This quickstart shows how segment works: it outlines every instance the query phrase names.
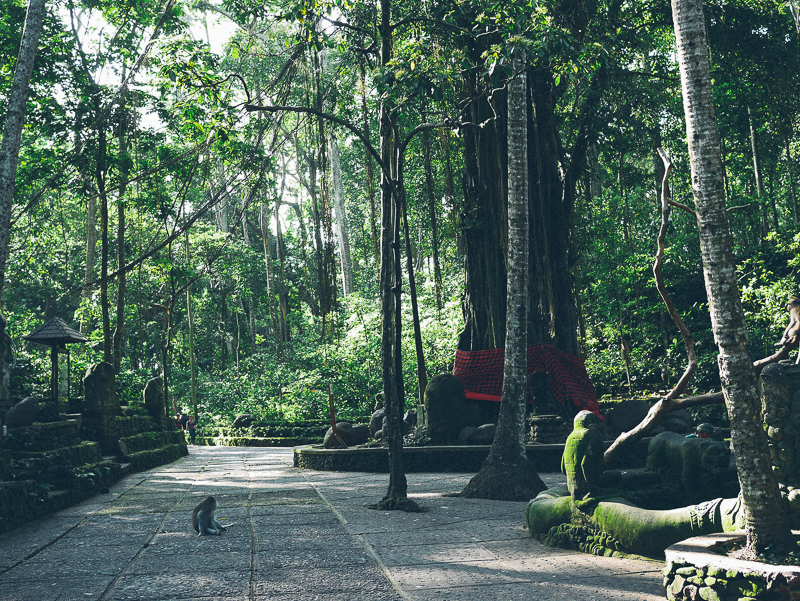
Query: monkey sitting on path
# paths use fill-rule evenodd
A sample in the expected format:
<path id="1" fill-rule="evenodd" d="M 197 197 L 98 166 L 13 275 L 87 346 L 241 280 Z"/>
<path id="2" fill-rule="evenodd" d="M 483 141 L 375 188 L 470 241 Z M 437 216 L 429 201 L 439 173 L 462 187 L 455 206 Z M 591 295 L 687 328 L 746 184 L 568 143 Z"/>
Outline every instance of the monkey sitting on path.
<path id="1" fill-rule="evenodd" d="M 791 297 L 787 303 L 786 307 L 790 314 L 790 320 L 781 339 L 775 346 L 783 346 L 792 345 L 797 346 L 800 341 L 800 300 L 796 297 Z M 800 355 L 799 353 L 796 362 L 800 364 Z"/>
<path id="2" fill-rule="evenodd" d="M 217 535 L 226 529 L 215 518 L 215 513 L 217 506 L 217 502 L 213 496 L 207 496 L 204 500 L 199 503 L 194 509 L 192 513 L 192 526 L 199 535 Z"/>

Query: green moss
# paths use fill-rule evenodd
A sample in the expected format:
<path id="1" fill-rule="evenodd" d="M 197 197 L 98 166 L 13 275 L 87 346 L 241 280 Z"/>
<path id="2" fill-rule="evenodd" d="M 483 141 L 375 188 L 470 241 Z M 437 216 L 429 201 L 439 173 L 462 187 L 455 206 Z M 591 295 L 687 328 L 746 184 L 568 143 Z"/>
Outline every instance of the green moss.
<path id="1" fill-rule="evenodd" d="M 185 444 L 171 444 L 155 449 L 147 450 L 127 455 L 125 460 L 130 462 L 136 471 L 142 471 L 146 470 L 175 461 L 188 454 L 187 448 Z"/>
<path id="2" fill-rule="evenodd" d="M 709 566 L 707 569 L 708 576 L 716 578 L 722 578 L 726 576 L 726 571 L 720 567 Z"/>
<path id="3" fill-rule="evenodd" d="M 702 587 L 699 591 L 700 598 L 706 601 L 720 601 L 722 598 L 715 589 L 708 587 Z"/>
<path id="4" fill-rule="evenodd" d="M 751 579 L 743 578 L 737 579 L 729 584 L 728 590 L 738 597 L 751 599 L 757 597 L 766 591 L 766 584 L 761 576 L 756 574 L 756 578 Z"/>
<path id="5" fill-rule="evenodd" d="M 550 529 L 548 533 L 540 537 L 541 542 L 549 546 L 573 550 L 579 550 L 585 553 L 601 556 L 611 557 L 623 549 L 620 543 L 606 533 L 586 526 L 581 526 L 568 523 L 563 523 Z"/>
<path id="6" fill-rule="evenodd" d="M 129 456 L 140 452 L 158 449 L 170 445 L 186 445 L 185 435 L 182 430 L 169 430 L 167 431 L 156 431 L 146 432 L 120 439 L 125 445 L 128 451 Z"/>

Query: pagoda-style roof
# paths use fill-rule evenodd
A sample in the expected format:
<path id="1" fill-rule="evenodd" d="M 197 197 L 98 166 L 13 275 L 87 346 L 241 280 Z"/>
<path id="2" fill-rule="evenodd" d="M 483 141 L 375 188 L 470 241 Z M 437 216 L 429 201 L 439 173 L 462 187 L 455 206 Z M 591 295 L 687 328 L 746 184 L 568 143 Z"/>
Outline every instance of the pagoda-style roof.
<path id="1" fill-rule="evenodd" d="M 85 343 L 90 341 L 78 332 L 70 327 L 61 318 L 55 317 L 50 320 L 33 331 L 29 334 L 23 337 L 24 340 L 46 345 L 61 345 L 71 343 Z"/>

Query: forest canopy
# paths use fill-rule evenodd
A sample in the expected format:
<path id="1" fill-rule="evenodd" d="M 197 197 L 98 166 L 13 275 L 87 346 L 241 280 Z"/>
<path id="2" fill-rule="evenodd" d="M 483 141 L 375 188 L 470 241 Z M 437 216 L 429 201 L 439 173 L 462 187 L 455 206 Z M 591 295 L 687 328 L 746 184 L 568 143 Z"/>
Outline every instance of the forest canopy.
<path id="1" fill-rule="evenodd" d="M 118 2 L 70 0 L 48 4 L 27 100 L 1 303 L 17 353 L 11 394 L 47 396 L 49 354 L 20 338 L 51 317 L 60 316 L 92 341 L 71 348 L 71 390 L 74 395 L 86 366 L 102 359 L 113 363 L 124 402 L 139 398 L 148 378 L 164 375 L 171 410 L 190 409 L 194 374 L 201 425 L 228 424 L 238 412 L 269 419 L 307 419 L 327 416 L 329 383 L 341 418 L 363 418 L 371 412 L 382 386 L 380 309 L 381 193 L 388 185 L 406 213 L 397 217 L 402 275 L 402 394 L 408 407 L 418 402 L 421 368 L 429 377 L 451 370 L 456 347 L 501 348 L 504 335 L 490 325 L 505 319 L 505 214 L 506 87 L 512 46 L 525 48 L 530 82 L 531 265 L 529 341 L 547 342 L 584 357 L 598 395 L 649 395 L 672 387 L 687 363 L 683 341 L 659 297 L 651 274 L 659 228 L 662 165 L 655 149 L 664 148 L 674 164 L 670 185 L 674 202 L 662 273 L 673 303 L 695 338 L 699 366 L 689 388 L 700 393 L 720 387 L 702 271 L 670 7 L 667 3 L 569 2 L 391 1 L 391 28 L 381 30 L 377 3 L 209 1 Z M 798 291 L 798 79 L 800 75 L 800 27 L 789 4 L 736 0 L 705 4 L 728 212 L 753 359 L 770 355 L 786 323 L 785 302 Z M 0 0 L 0 119 L 4 119 L 27 11 L 25 2 Z M 409 277 L 414 274 L 420 345 L 415 345 Z M 381 154 L 389 127 L 395 153 L 390 165 Z"/>

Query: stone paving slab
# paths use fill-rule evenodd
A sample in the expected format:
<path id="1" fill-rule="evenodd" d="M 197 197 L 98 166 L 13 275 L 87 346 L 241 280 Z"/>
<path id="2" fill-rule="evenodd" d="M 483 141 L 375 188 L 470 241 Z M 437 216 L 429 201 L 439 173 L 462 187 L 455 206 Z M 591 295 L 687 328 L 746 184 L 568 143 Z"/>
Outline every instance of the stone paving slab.
<path id="1" fill-rule="evenodd" d="M 113 580 L 112 576 L 97 576 L 90 578 L 82 577 L 78 579 L 74 578 L 55 578 L 30 580 L 7 578 L 0 576 L 0 601 L 79 601 L 89 599 L 98 599 Z"/>
<path id="2" fill-rule="evenodd" d="M 631 601 L 663 600 L 659 562 L 597 557 L 545 547 L 530 538 L 524 527 L 525 504 L 454 498 L 446 495 L 462 490 L 472 474 L 409 474 L 409 496 L 427 509 L 427 513 L 377 512 L 365 507 L 383 497 L 389 478 L 384 474 L 316 472 L 292 468 L 292 449 L 190 447 L 190 455 L 172 464 L 122 479 L 104 494 L 0 537 L 0 601 L 319 601 L 483 601 L 487 599 L 553 601 L 565 599 Z M 218 499 L 217 519 L 229 528 L 220 536 L 197 537 L 189 521 L 192 508 L 209 493 Z M 541 474 L 547 485 L 564 483 L 561 474 Z"/>

